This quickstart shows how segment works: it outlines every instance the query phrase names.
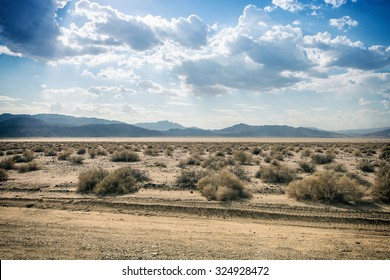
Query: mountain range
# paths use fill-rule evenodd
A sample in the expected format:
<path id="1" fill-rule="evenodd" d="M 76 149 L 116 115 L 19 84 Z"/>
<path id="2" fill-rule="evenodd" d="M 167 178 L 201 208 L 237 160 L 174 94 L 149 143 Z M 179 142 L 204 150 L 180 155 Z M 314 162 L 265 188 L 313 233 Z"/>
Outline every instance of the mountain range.
<path id="1" fill-rule="evenodd" d="M 227 128 L 214 130 L 207 130 L 193 127 L 187 128 L 179 124 L 167 121 L 162 121 L 154 123 L 140 123 L 132 125 L 123 122 L 94 118 L 77 117 L 54 114 L 21 115 L 3 114 L 0 117 L 0 137 L 6 138 L 7 137 L 310 137 L 325 138 L 348 137 L 348 135 L 334 132 L 311 128 L 284 126 L 286 125 L 272 125 L 254 126 L 241 123 Z M 386 129 L 382 131 L 375 131 L 367 134 L 359 135 L 365 137 L 390 137 L 390 129 Z"/>

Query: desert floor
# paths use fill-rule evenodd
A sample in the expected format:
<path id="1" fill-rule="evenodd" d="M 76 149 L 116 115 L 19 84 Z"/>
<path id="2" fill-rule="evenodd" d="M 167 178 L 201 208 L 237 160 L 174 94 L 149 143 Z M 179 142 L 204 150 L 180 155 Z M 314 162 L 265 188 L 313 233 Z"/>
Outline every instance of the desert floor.
<path id="1" fill-rule="evenodd" d="M 390 205 L 373 201 L 368 192 L 375 180 L 375 173 L 360 171 L 357 164 L 364 159 L 372 163 L 376 170 L 383 149 L 389 146 L 388 142 L 378 140 L 372 141 L 303 141 L 256 142 L 220 141 L 153 141 L 147 142 L 95 141 L 66 141 L 43 139 L 35 140 L 30 139 L 23 141 L 1 140 L 0 145 L 0 161 L 22 154 L 26 150 L 33 151 L 39 170 L 23 173 L 17 172 L 22 163 L 16 163 L 13 169 L 7 171 L 8 180 L 0 182 L 0 259 L 390 259 Z M 303 178 L 310 175 L 298 170 L 298 163 L 307 149 L 312 153 L 334 153 L 334 162 L 343 166 L 343 173 L 352 175 L 367 191 L 362 203 L 352 204 L 297 201 L 285 193 L 286 184 L 265 183 L 254 176 L 261 166 L 267 166 L 276 160 L 296 170 L 297 176 Z M 251 155 L 250 161 L 242 164 L 236 163 L 246 174 L 245 188 L 253 194 L 252 198 L 229 202 L 209 201 L 196 190 L 178 188 L 177 178 L 182 170 L 208 170 L 202 164 L 219 152 L 226 158 L 233 158 L 234 152 L 239 150 Z M 98 166 L 110 171 L 124 166 L 130 166 L 146 173 L 152 180 L 143 185 L 138 192 L 124 195 L 100 196 L 76 193 L 79 173 Z M 111 155 L 121 149 L 132 150 L 140 156 L 140 162 L 111 162 Z M 87 150 L 82 156 L 82 164 L 60 159 L 56 156 L 68 150 L 74 157 L 79 149 Z M 200 160 L 199 165 L 185 163 L 191 156 Z M 91 150 L 104 152 L 93 157 L 88 154 Z M 324 170 L 328 165 L 316 165 L 318 171 Z M 55 151 L 55 155 L 46 155 L 47 150 Z"/>

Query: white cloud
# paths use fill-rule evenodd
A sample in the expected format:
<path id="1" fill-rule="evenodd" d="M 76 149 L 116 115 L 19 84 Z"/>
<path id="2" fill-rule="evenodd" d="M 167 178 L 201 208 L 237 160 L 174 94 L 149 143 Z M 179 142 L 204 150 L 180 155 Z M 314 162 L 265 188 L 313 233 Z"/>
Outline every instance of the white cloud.
<path id="1" fill-rule="evenodd" d="M 304 9 L 304 5 L 297 0 L 272 0 L 272 4 L 283 9 L 283 10 L 287 10 L 291 12 L 296 12 Z"/>
<path id="2" fill-rule="evenodd" d="M 381 103 L 383 104 L 384 108 L 389 108 L 390 106 L 390 102 L 387 100 L 382 100 Z"/>
<path id="3" fill-rule="evenodd" d="M 340 30 L 342 30 L 346 27 L 348 29 L 349 29 L 358 25 L 358 23 L 355 19 L 354 21 L 350 16 L 343 16 L 342 18 L 334 19 L 330 19 L 329 22 L 330 26 L 332 26 L 336 27 Z"/>
<path id="4" fill-rule="evenodd" d="M 20 57 L 23 55 L 20 53 L 16 53 L 10 50 L 7 46 L 1 45 L 0 46 L 0 55 L 3 54 L 11 56 Z"/>
<path id="5" fill-rule="evenodd" d="M 368 105 L 372 103 L 372 101 L 364 99 L 365 98 L 360 98 L 359 100 L 359 104 L 360 106 L 364 106 Z"/>
<path id="6" fill-rule="evenodd" d="M 348 1 L 346 0 L 324 0 L 325 3 L 328 4 L 332 5 L 333 8 L 337 8 L 343 5 Z"/>
<path id="7" fill-rule="evenodd" d="M 114 80 L 136 80 L 140 78 L 136 75 L 134 73 L 131 69 L 115 68 L 111 66 L 100 71 L 97 75 L 97 77 L 105 79 Z"/>
<path id="8" fill-rule="evenodd" d="M 0 103 L 6 103 L 20 101 L 20 99 L 14 98 L 7 96 L 0 96 Z"/>

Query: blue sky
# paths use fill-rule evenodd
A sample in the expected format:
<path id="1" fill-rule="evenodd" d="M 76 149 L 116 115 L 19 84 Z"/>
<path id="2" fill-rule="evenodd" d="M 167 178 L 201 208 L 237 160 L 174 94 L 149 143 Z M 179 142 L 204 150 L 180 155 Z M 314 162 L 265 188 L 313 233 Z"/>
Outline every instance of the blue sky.
<path id="1" fill-rule="evenodd" d="M 390 121 L 390 21 L 387 15 L 390 8 L 390 2 L 385 0 L 320 0 L 314 1 L 292 0 L 225 1 L 187 0 L 76 0 L 72 1 L 50 0 L 43 1 L 27 0 L 22 1 L 0 0 L 0 113 L 54 113 L 119 120 L 131 123 L 170 120 L 189 126 L 208 128 L 220 128 L 239 123 L 258 125 L 273 124 L 322 128 L 330 130 L 389 126 Z"/>

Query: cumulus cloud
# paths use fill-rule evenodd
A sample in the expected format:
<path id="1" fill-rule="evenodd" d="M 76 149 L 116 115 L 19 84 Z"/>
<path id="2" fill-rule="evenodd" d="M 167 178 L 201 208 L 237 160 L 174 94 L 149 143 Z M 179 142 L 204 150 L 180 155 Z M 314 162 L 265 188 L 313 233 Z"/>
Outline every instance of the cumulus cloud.
<path id="1" fill-rule="evenodd" d="M 50 57 L 55 55 L 57 48 L 56 38 L 61 34 L 55 18 L 55 12 L 61 5 L 57 1 L 51 0 L 40 1 L 30 0 L 20 1 L 6 0 L 2 0 L 0 8 L 0 38 L 13 53 L 21 53 L 28 56 L 37 57 Z"/>
<path id="2" fill-rule="evenodd" d="M 359 104 L 360 106 L 364 106 L 368 105 L 372 103 L 372 101 L 367 100 L 363 98 L 360 98 L 359 100 Z"/>
<path id="3" fill-rule="evenodd" d="M 23 56 L 19 53 L 15 53 L 13 52 L 9 49 L 8 48 L 7 46 L 1 45 L 0 46 L 0 54 L 4 54 L 10 56 L 20 57 Z"/>
<path id="4" fill-rule="evenodd" d="M 332 5 L 333 8 L 338 8 L 343 5 L 348 1 L 346 0 L 324 0 L 325 3 L 328 4 Z"/>
<path id="5" fill-rule="evenodd" d="M 284 10 L 287 10 L 291 12 L 296 12 L 304 9 L 304 5 L 297 0 L 272 0 L 272 4 Z"/>
<path id="6" fill-rule="evenodd" d="M 390 64 L 390 48 L 386 48 L 383 46 L 374 46 L 366 48 L 362 42 L 358 41 L 353 41 L 345 36 L 338 36 L 333 39 L 329 32 L 321 32 L 312 36 L 305 36 L 304 40 L 307 50 L 309 56 L 312 60 L 317 62 L 320 66 L 334 66 L 348 68 L 353 68 L 367 70 L 380 69 Z"/>
<path id="7" fill-rule="evenodd" d="M 336 27 L 340 30 L 342 30 L 345 28 L 349 29 L 358 25 L 358 23 L 355 19 L 354 21 L 350 16 L 343 16 L 342 18 L 334 19 L 330 19 L 329 21 L 329 25 L 332 26 Z"/>

